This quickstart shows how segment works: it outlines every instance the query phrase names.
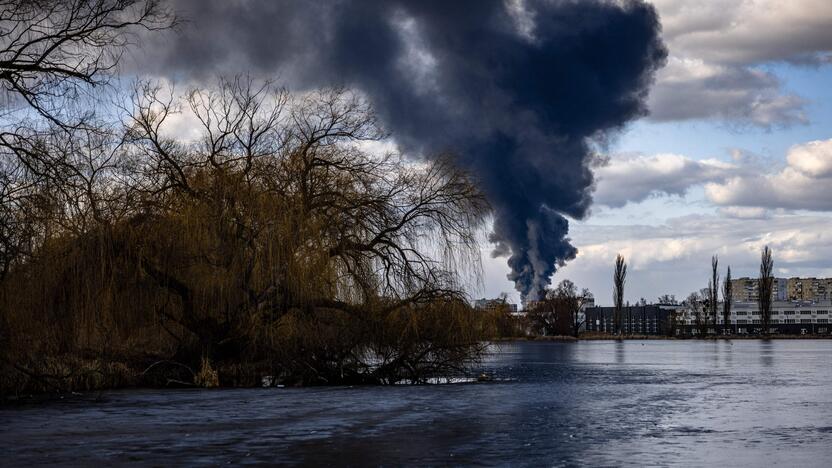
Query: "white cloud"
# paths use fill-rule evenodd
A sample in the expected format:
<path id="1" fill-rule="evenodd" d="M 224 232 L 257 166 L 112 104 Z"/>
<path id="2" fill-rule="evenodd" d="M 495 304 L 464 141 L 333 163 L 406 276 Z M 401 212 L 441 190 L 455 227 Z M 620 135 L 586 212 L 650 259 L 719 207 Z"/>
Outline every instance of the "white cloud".
<path id="1" fill-rule="evenodd" d="M 777 61 L 805 63 L 817 63 L 828 61 L 832 53 L 832 4 L 827 0 L 712 0 L 705 2 L 694 2 L 687 0 L 651 0 L 660 13 L 665 37 L 675 55 L 700 58 L 709 62 L 727 64 L 750 64 Z"/>
<path id="2" fill-rule="evenodd" d="M 667 67 L 661 71 L 650 96 L 651 119 L 658 121 L 697 119 L 715 119 L 725 122 L 754 125 L 765 128 L 790 126 L 807 123 L 804 98 L 784 91 L 777 77 L 760 69 L 760 65 L 776 62 L 787 62 L 795 64 L 820 64 L 832 62 L 832 2 L 825 0 L 713 0 L 706 2 L 693 2 L 685 0 L 652 0 L 659 12 L 670 54 Z"/>
<path id="3" fill-rule="evenodd" d="M 722 181 L 733 175 L 738 174 L 740 170 L 739 166 L 714 159 L 698 160 L 675 154 L 660 154 L 647 156 L 619 156 L 611 158 L 608 164 L 596 169 L 597 188 L 594 197 L 596 203 L 610 207 L 620 207 L 632 202 L 641 202 L 650 197 L 664 195 L 674 195 L 683 196 L 691 187 L 714 181 Z"/>
<path id="4" fill-rule="evenodd" d="M 798 170 L 813 177 L 820 178 L 832 177 L 832 139 L 823 141 L 813 141 L 802 145 L 798 145 L 792 148 L 787 157 L 788 164 L 794 167 Z"/>
<path id="5" fill-rule="evenodd" d="M 730 206 L 719 208 L 718 213 L 724 217 L 728 218 L 745 219 L 768 219 L 771 217 L 771 213 L 768 209 L 759 207 Z"/>
<path id="6" fill-rule="evenodd" d="M 718 205 L 726 205 L 753 207 L 824 211 L 832 211 L 832 139 L 823 141 L 815 141 L 792 147 L 787 156 L 787 166 L 781 170 L 767 174 L 739 175 L 722 182 L 713 182 L 706 184 L 705 191 L 709 200 Z"/>
<path id="7" fill-rule="evenodd" d="M 706 240 L 695 238 L 620 238 L 611 239 L 599 244 L 592 244 L 580 247 L 577 262 L 585 261 L 597 264 L 607 264 L 619 254 L 628 259 L 630 271 L 636 271 L 646 269 L 655 263 L 676 261 L 686 259 L 702 250 Z"/>

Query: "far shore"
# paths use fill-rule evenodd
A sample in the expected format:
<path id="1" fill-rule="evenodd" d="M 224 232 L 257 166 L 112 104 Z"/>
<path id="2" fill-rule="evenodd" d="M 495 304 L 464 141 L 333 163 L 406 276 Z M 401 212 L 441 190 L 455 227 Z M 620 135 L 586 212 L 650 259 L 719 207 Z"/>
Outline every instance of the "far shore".
<path id="1" fill-rule="evenodd" d="M 730 335 L 708 336 L 700 338 L 688 336 L 678 337 L 654 335 L 629 335 L 617 336 L 606 334 L 582 334 L 578 337 L 566 335 L 506 337 L 498 338 L 491 341 L 498 342 L 521 341 L 540 341 L 563 342 L 591 341 L 648 340 L 677 340 L 684 341 L 689 340 L 710 341 L 725 340 L 729 341 L 734 340 L 791 340 L 814 339 L 832 339 L 832 335 L 814 335 L 810 334 L 802 335 L 783 335 L 783 334 L 764 336 L 760 335 Z"/>

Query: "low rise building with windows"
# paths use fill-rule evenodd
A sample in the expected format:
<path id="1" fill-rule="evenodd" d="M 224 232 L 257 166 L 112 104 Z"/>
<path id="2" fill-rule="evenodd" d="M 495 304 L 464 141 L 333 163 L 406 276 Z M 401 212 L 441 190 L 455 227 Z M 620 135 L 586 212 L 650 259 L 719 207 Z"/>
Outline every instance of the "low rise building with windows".
<path id="1" fill-rule="evenodd" d="M 652 304 L 622 307 L 621 314 L 621 332 L 625 334 L 646 335 L 664 335 L 669 336 L 673 334 L 675 317 L 682 306 L 671 304 Z M 614 315 L 615 307 L 586 307 L 585 312 L 585 330 L 589 332 L 615 333 Z"/>
<path id="2" fill-rule="evenodd" d="M 809 334 L 827 335 L 832 334 L 832 325 L 830 321 L 832 317 L 832 301 L 773 301 L 769 333 L 802 335 Z M 719 303 L 716 325 L 700 304 L 695 308 L 687 306 L 682 309 L 678 317 L 676 335 L 706 333 L 711 334 L 722 333 L 723 328 L 723 303 Z M 732 334 L 759 334 L 763 332 L 762 319 L 757 301 L 741 301 L 732 304 L 728 327 Z M 700 315 L 697 319 L 697 311 Z"/>

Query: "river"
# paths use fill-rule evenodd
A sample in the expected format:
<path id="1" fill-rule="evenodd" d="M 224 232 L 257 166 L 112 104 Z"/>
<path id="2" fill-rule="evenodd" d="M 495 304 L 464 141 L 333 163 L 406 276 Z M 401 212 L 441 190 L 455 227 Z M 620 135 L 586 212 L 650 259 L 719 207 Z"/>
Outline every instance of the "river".
<path id="1" fill-rule="evenodd" d="M 648 341 L 517 342 L 497 345 L 481 367 L 499 381 L 480 383 L 414 386 L 196 390 L 127 390 L 102 393 L 96 401 L 88 396 L 0 410 L 0 465 L 177 465 L 266 463 L 332 465 L 448 465 L 465 464 L 526 466 L 621 465 L 646 466 L 830 466 L 832 462 L 832 340 Z"/>

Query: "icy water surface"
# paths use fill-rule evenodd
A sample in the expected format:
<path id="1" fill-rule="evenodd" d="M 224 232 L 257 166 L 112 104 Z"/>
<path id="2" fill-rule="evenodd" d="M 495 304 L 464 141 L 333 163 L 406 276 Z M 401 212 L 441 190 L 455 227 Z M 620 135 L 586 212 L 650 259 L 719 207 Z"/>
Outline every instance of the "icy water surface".
<path id="1" fill-rule="evenodd" d="M 595 341 L 574 343 L 524 342 L 500 345 L 483 367 L 510 382 L 420 386 L 189 391 L 131 390 L 105 393 L 100 402 L 78 401 L 0 409 L 0 465 L 207 465 L 252 463 L 365 465 L 448 465 L 465 464 L 526 466 L 617 465 L 658 466 L 832 466 L 832 340 L 708 342 L 684 341 Z"/>

